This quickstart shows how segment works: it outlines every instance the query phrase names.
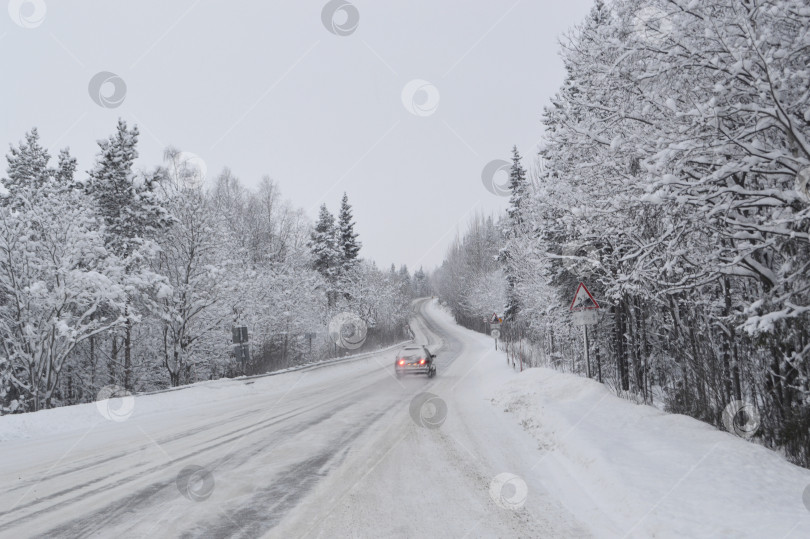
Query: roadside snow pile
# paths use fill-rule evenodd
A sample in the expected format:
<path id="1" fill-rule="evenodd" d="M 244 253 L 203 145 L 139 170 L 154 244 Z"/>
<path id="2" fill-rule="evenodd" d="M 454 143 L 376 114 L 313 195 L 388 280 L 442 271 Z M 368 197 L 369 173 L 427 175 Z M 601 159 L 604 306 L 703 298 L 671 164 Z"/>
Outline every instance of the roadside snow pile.
<path id="1" fill-rule="evenodd" d="M 110 426 L 127 421 L 131 417 L 145 417 L 170 410 L 181 412 L 187 409 L 190 413 L 200 403 L 210 402 L 212 398 L 232 398 L 246 394 L 243 381 L 228 379 L 213 381 L 207 381 L 185 386 L 174 391 L 160 392 L 152 394 L 134 395 L 121 390 L 111 394 L 107 399 L 101 392 L 99 401 L 0 417 L 0 442 L 32 438 L 49 434 L 79 431 L 106 425 Z"/>
<path id="2" fill-rule="evenodd" d="M 810 537 L 810 507 L 806 507 L 802 495 L 810 485 L 810 472 L 787 462 L 778 454 L 686 416 L 666 414 L 649 406 L 637 405 L 617 397 L 597 382 L 543 368 L 526 370 L 499 388 L 491 402 L 515 416 L 520 424 L 537 440 L 539 449 L 549 457 L 546 463 L 564 467 L 603 511 L 630 537 Z M 549 490 L 567 487 L 550 481 Z M 604 531 L 601 535 L 612 536 L 616 533 Z"/>

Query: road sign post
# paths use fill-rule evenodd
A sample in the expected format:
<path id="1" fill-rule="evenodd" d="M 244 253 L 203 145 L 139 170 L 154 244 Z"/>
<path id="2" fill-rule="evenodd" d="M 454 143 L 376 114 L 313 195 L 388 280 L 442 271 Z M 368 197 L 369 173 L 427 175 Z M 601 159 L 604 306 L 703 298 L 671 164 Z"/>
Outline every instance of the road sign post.
<path id="1" fill-rule="evenodd" d="M 495 344 L 495 350 L 499 349 L 497 348 L 497 342 L 501 335 L 500 329 L 503 321 L 503 319 L 496 314 L 498 313 L 493 313 L 492 317 L 489 319 L 489 323 L 490 335 L 494 338 Z"/>
<path id="2" fill-rule="evenodd" d="M 571 305 L 570 310 L 572 313 L 572 323 L 583 327 L 583 334 L 584 352 L 587 378 L 591 378 L 591 370 L 589 352 L 589 346 L 588 325 L 595 325 L 598 321 L 598 313 L 599 305 L 590 293 L 584 283 L 580 282 Z"/>
<path id="3" fill-rule="evenodd" d="M 241 366 L 244 374 L 247 374 L 247 366 L 250 361 L 249 339 L 248 332 L 248 328 L 245 326 L 233 326 L 232 329 L 234 354 L 237 361 Z"/>
<path id="4" fill-rule="evenodd" d="M 591 379 L 591 370 L 589 352 L 588 325 L 584 325 L 583 327 L 584 345 L 584 349 L 586 361 L 586 373 L 588 378 Z"/>

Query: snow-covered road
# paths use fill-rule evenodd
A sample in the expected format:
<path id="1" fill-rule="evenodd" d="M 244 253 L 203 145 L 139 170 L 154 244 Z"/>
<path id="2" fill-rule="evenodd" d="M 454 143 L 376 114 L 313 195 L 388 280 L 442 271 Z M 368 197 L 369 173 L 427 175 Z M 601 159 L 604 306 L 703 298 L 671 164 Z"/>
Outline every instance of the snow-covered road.
<path id="1" fill-rule="evenodd" d="M 531 438 L 480 395 L 478 384 L 486 378 L 487 351 L 474 343 L 472 347 L 447 330 L 447 320 L 438 320 L 423 300 L 412 326 L 418 338 L 437 352 L 439 376 L 432 381 L 422 377 L 395 379 L 392 352 L 348 364 L 246 381 L 217 381 L 180 391 L 135 398 L 131 415 L 120 421 L 106 420 L 93 404 L 4 419 L 0 432 L 2 439 L 0 469 L 0 532 L 5 536 L 85 536 L 130 537 L 184 535 L 214 537 L 298 536 L 327 537 L 352 535 L 367 536 L 580 536 L 586 533 L 560 504 L 543 494 L 529 497 L 522 512 L 496 506 L 488 490 L 495 475 L 513 470 L 518 460 L 536 458 Z M 202 467 L 189 487 L 193 501 L 180 494 L 178 476 L 188 466 Z M 414 397 L 427 391 L 439 397 L 412 411 Z"/>
<path id="2" fill-rule="evenodd" d="M 417 338 L 438 354 L 438 377 L 395 379 L 390 351 L 348 363 L 250 380 L 219 380 L 177 391 L 136 397 L 131 408 L 109 409 L 92 404 L 0 418 L 0 536 L 192 537 L 614 537 L 745 536 L 802 537 L 810 527 L 810 509 L 803 506 L 802 489 L 810 483 L 810 473 L 784 462 L 778 455 L 684 416 L 673 416 L 617 398 L 596 382 L 539 368 L 520 374 L 509 369 L 489 338 L 458 327 L 433 301 L 419 300 L 411 323 Z"/>

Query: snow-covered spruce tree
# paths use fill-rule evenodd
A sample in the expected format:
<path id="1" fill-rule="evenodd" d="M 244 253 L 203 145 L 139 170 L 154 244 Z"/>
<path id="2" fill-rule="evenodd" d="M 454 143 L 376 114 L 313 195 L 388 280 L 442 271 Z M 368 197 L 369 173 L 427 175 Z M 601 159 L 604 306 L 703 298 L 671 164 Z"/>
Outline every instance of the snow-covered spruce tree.
<path id="1" fill-rule="evenodd" d="M 339 235 L 335 225 L 334 216 L 330 213 L 325 204 L 321 204 L 319 216 L 311 235 L 308 245 L 313 255 L 313 268 L 322 275 L 327 284 L 326 294 L 330 307 L 335 304 L 337 281 L 340 275 L 343 258 L 343 254 L 338 243 Z"/>
<path id="2" fill-rule="evenodd" d="M 530 191 L 525 169 L 521 162 L 521 157 L 515 145 L 512 152 L 512 164 L 510 171 L 508 184 L 510 191 L 510 196 L 507 216 L 502 225 L 502 234 L 508 241 L 498 254 L 498 259 L 502 263 L 507 284 L 507 300 L 504 309 L 503 318 L 514 328 L 518 323 L 518 314 L 520 310 L 520 299 L 516 292 L 515 264 L 519 263 L 516 257 L 518 249 L 517 244 L 524 235 L 527 229 L 526 215 L 530 197 Z"/>
<path id="3" fill-rule="evenodd" d="M 432 294 L 432 289 L 431 291 L 427 275 L 422 266 L 413 274 L 413 296 L 417 298 L 427 296 Z"/>
<path id="4" fill-rule="evenodd" d="M 63 189 L 77 189 L 78 186 L 74 177 L 77 167 L 77 162 L 76 158 L 71 156 L 69 150 L 67 148 L 60 151 L 58 158 L 58 163 L 56 168 L 53 173 L 54 178 Z"/>
<path id="5" fill-rule="evenodd" d="M 512 155 L 512 165 L 510 169 L 508 185 L 510 192 L 509 206 L 507 212 L 508 217 L 507 230 L 510 233 L 518 234 L 525 220 L 524 215 L 529 202 L 529 185 L 526 175 L 526 171 L 521 162 L 522 159 L 516 146 L 513 146 Z"/>
<path id="6" fill-rule="evenodd" d="M 25 134 L 25 140 L 20 142 L 18 147 L 11 146 L 9 152 L 6 157 L 7 161 L 7 177 L 2 181 L 8 194 L 4 197 L 6 203 L 12 203 L 13 199 L 22 196 L 24 192 L 30 192 L 43 186 L 52 173 L 48 168 L 50 156 L 47 150 L 41 146 L 37 129 L 33 127 L 30 132 Z"/>
<path id="7" fill-rule="evenodd" d="M 400 283 L 400 287 L 403 293 L 406 297 L 410 297 L 412 293 L 412 287 L 413 289 L 410 273 L 408 269 L 406 263 L 400 266 L 398 277 Z"/>
<path id="8" fill-rule="evenodd" d="M 53 170 L 43 169 L 40 152 L 13 152 L 11 173 L 20 179 L 19 170 L 30 170 L 27 183 L 11 182 L 14 203 L 0 207 L 0 337 L 8 370 L 2 376 L 15 387 L 14 395 L 22 402 L 3 404 L 8 409 L 34 410 L 58 404 L 59 396 L 55 394 L 62 372 L 76 347 L 93 336 L 122 324 L 126 295 L 122 263 L 105 248 L 103 225 L 95 217 L 92 201 L 80 191 L 64 189 Z"/>
<path id="9" fill-rule="evenodd" d="M 51 157 L 47 150 L 40 145 L 38 130 L 34 127 L 16 147 L 12 145 L 6 157 L 7 161 L 7 176 L 3 181 L 5 192 L 0 198 L 0 204 L 15 207 L 18 203 L 23 204 L 22 200 L 43 187 L 53 178 L 56 182 L 48 185 L 48 189 L 43 192 L 43 196 L 52 195 L 75 188 L 74 174 L 77 166 L 75 158 L 71 156 L 67 147 L 59 152 L 57 168 L 49 168 L 48 164 Z"/>
<path id="10" fill-rule="evenodd" d="M 338 293 L 343 295 L 346 300 L 350 299 L 349 291 L 352 287 L 351 283 L 361 278 L 357 271 L 357 266 L 360 261 L 358 257 L 362 245 L 358 240 L 358 235 L 354 230 L 355 225 L 351 206 L 348 199 L 348 195 L 344 192 L 341 203 L 336 226 L 337 242 L 337 247 L 340 253 L 340 264 L 337 279 L 337 285 Z"/>
<path id="11" fill-rule="evenodd" d="M 171 217 L 161 205 L 155 194 L 156 183 L 165 178 L 160 172 L 149 174 L 138 174 L 133 168 L 134 162 L 138 155 L 137 148 L 139 133 L 136 126 L 129 130 L 125 121 L 119 120 L 115 133 L 107 139 L 98 141 L 99 149 L 94 167 L 88 172 L 89 176 L 85 189 L 97 202 L 99 212 L 106 226 L 107 244 L 118 256 L 127 257 L 145 240 L 154 236 L 156 232 L 171 222 Z"/>
<path id="12" fill-rule="evenodd" d="M 127 277 L 144 276 L 144 284 L 152 285 L 154 280 L 148 269 L 148 253 L 154 245 L 153 240 L 158 230 L 167 226 L 173 220 L 154 193 L 157 184 L 165 178 L 165 171 L 160 170 L 150 174 L 138 174 L 133 169 L 134 161 L 138 157 L 137 146 L 139 133 L 137 127 L 129 129 L 125 121 L 119 120 L 115 133 L 105 140 L 99 140 L 99 150 L 94 167 L 88 172 L 89 177 L 85 185 L 87 193 L 96 201 L 97 211 L 105 226 L 105 243 L 108 249 L 125 262 Z M 111 333 L 110 373 L 113 378 L 121 344 L 124 355 L 121 385 L 127 389 L 133 388 L 132 369 L 132 336 L 133 324 L 139 320 L 142 304 L 151 301 L 144 289 L 130 288 L 122 343 L 117 332 Z"/>
<path id="13" fill-rule="evenodd" d="M 349 202 L 347 194 L 344 192 L 341 203 L 338 219 L 338 236 L 339 234 L 338 246 L 342 254 L 342 265 L 344 271 L 350 271 L 357 262 L 358 255 L 362 245 L 357 239 L 358 235 L 354 230 L 355 223 L 353 219 L 352 208 Z"/>

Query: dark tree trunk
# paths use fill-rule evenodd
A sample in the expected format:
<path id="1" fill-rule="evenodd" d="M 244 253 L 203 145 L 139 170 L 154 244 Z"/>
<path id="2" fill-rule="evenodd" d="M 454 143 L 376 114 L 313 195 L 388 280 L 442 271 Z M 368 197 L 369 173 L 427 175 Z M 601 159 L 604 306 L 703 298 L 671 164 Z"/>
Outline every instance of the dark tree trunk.
<path id="1" fill-rule="evenodd" d="M 109 378 L 109 384 L 111 385 L 115 384 L 116 380 L 116 367 L 118 360 L 118 341 L 117 336 L 113 332 L 112 339 L 112 346 L 110 358 L 108 362 Z"/>
<path id="2" fill-rule="evenodd" d="M 614 312 L 615 322 L 614 326 L 615 330 L 614 335 L 616 350 L 618 376 L 620 383 L 621 390 L 628 391 L 630 387 L 629 372 L 627 361 L 625 343 L 625 331 L 623 311 L 623 302 L 619 302 L 619 305 L 610 309 Z"/>
<path id="3" fill-rule="evenodd" d="M 124 388 L 129 391 L 131 388 L 131 347 L 132 324 L 131 320 L 127 318 L 125 329 L 124 372 Z"/>

